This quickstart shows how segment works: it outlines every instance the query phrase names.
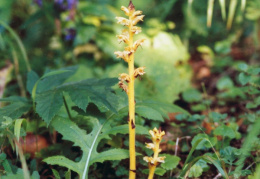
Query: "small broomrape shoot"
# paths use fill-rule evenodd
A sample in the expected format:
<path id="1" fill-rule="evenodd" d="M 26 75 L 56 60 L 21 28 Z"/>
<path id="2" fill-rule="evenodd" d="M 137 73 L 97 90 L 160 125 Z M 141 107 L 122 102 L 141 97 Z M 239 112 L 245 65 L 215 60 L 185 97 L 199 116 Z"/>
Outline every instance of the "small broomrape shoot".
<path id="1" fill-rule="evenodd" d="M 159 163 L 164 163 L 164 159 L 167 157 L 160 157 L 158 156 L 161 151 L 160 147 L 160 143 L 162 139 L 162 138 L 165 134 L 165 132 L 160 130 L 157 130 L 157 128 L 153 128 L 155 129 L 149 131 L 150 135 L 151 133 L 153 143 L 146 143 L 146 147 L 153 150 L 154 154 L 154 156 L 152 157 L 145 156 L 143 159 L 147 162 L 148 162 L 149 170 L 149 174 L 148 179 L 153 179 L 153 176 L 157 165 L 159 165 Z"/>
<path id="2" fill-rule="evenodd" d="M 123 25 L 128 28 L 123 30 L 121 34 L 117 36 L 119 43 L 123 42 L 127 44 L 127 47 L 125 47 L 124 51 L 117 51 L 113 53 L 118 57 L 116 58 L 121 58 L 128 63 L 128 74 L 124 73 L 119 75 L 119 81 L 118 86 L 124 90 L 128 96 L 129 110 L 129 117 L 128 121 L 129 127 L 129 146 L 130 160 L 129 179 L 135 179 L 136 175 L 136 165 L 135 142 L 135 109 L 134 86 L 134 82 L 135 78 L 144 74 L 144 68 L 146 67 L 142 67 L 135 69 L 134 66 L 134 54 L 139 46 L 144 42 L 144 39 L 140 39 L 134 42 L 133 38 L 134 34 L 137 34 L 141 32 L 141 28 L 136 26 L 135 26 L 139 21 L 143 21 L 144 15 L 141 15 L 143 11 L 136 11 L 131 0 L 127 8 L 122 5 L 121 9 L 125 14 L 129 18 L 120 17 L 116 17 L 118 23 Z"/>

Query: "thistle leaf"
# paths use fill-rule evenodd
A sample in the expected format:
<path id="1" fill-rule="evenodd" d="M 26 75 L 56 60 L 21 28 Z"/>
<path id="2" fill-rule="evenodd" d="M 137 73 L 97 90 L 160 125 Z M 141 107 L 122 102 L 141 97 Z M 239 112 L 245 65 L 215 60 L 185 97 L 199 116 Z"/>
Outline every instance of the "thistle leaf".
<path id="1" fill-rule="evenodd" d="M 64 140 L 68 140 L 73 142 L 75 146 L 79 146 L 83 152 L 81 160 L 77 162 L 70 160 L 63 156 L 59 156 L 49 157 L 43 161 L 47 163 L 53 165 L 58 165 L 66 167 L 76 172 L 80 175 L 80 178 L 87 178 L 88 170 L 89 166 L 97 162 L 103 162 L 107 160 L 121 160 L 129 157 L 128 150 L 122 149 L 112 149 L 105 151 L 101 152 L 97 152 L 97 147 L 99 142 L 103 139 L 109 139 L 110 134 L 114 134 L 120 133 L 125 134 L 128 130 L 124 130 L 126 125 L 114 127 L 111 127 L 112 118 L 107 119 L 102 125 L 96 118 L 92 117 L 87 117 L 79 116 L 79 120 L 81 120 L 88 124 L 93 129 L 90 131 L 86 131 L 80 128 L 73 122 L 71 120 L 59 117 L 55 117 L 51 122 L 51 126 L 55 128 L 58 132 L 62 134 Z M 137 132 L 142 130 L 138 129 Z"/>

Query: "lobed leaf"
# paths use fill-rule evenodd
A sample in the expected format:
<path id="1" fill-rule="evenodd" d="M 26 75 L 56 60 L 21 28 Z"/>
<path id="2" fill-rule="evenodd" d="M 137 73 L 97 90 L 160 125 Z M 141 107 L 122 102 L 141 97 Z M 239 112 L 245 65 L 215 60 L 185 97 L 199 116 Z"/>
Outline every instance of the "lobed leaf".
<path id="1" fill-rule="evenodd" d="M 83 152 L 82 158 L 79 162 L 75 162 L 70 160 L 63 156 L 50 157 L 44 160 L 47 164 L 58 165 L 66 167 L 76 172 L 83 178 L 87 178 L 88 170 L 89 166 L 96 162 L 102 162 L 106 160 L 121 160 L 129 157 L 128 150 L 122 149 L 111 149 L 106 151 L 100 152 L 97 151 L 97 147 L 99 142 L 103 139 L 108 138 L 110 134 L 116 135 L 118 133 L 122 133 L 124 134 L 128 132 L 128 127 L 125 125 L 115 127 L 111 127 L 111 122 L 113 118 L 108 118 L 105 122 L 101 124 L 96 118 L 92 117 L 87 117 L 79 116 L 79 119 L 83 121 L 88 124 L 91 128 L 91 130 L 87 131 L 79 128 L 75 123 L 68 119 L 62 118 L 57 116 L 52 120 L 51 124 L 58 132 L 62 134 L 64 140 L 68 140 L 73 142 L 75 146 L 79 146 Z M 148 133 L 147 129 L 141 126 L 137 126 L 137 132 Z"/>
<path id="2" fill-rule="evenodd" d="M 68 93 L 74 103 L 80 108 L 85 111 L 87 107 L 90 102 L 94 103 L 102 112 L 109 110 L 116 112 L 115 108 L 114 108 L 109 99 L 109 95 L 112 94 L 110 87 L 116 83 L 118 79 L 112 78 L 114 79 L 104 79 L 100 80 L 96 79 L 90 79 L 72 83 L 66 83 L 62 85 L 56 87 L 56 88 L 45 91 L 36 95 L 36 99 L 35 100 L 37 104 L 36 107 L 36 111 L 43 119 L 48 125 L 53 118 L 59 111 L 63 104 L 63 94 L 64 92 Z"/>

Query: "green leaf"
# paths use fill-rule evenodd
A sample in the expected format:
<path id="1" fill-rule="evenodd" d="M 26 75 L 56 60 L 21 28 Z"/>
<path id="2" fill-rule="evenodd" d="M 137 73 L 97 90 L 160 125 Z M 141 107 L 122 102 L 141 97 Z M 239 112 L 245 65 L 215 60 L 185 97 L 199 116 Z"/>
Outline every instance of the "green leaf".
<path id="1" fill-rule="evenodd" d="M 0 99 L 0 101 L 13 103 L 14 102 L 28 102 L 28 101 L 25 97 L 15 96 L 11 96 L 9 97 Z"/>
<path id="2" fill-rule="evenodd" d="M 226 76 L 227 77 L 223 77 L 218 80 L 216 85 L 218 90 L 223 90 L 232 88 L 234 85 L 233 81 L 228 77 Z"/>
<path id="3" fill-rule="evenodd" d="M 64 68 L 57 70 L 46 70 L 46 71 L 42 77 L 37 81 L 38 83 L 36 89 L 37 87 L 36 93 L 41 92 L 43 92 L 57 87 L 61 85 L 73 75 L 77 71 L 78 67 L 79 66 L 71 66 L 69 67 Z"/>
<path id="4" fill-rule="evenodd" d="M 55 178 L 56 179 L 60 179 L 60 176 L 58 171 L 54 169 L 52 169 L 53 174 Z"/>
<path id="5" fill-rule="evenodd" d="M 65 174 L 65 179 L 71 179 L 71 170 L 68 170 Z"/>
<path id="6" fill-rule="evenodd" d="M 145 106 L 139 106 L 139 104 L 136 108 L 136 113 L 145 118 L 157 121 L 159 121 L 163 122 L 164 120 L 161 114 L 156 110 L 155 110 L 152 108 Z"/>
<path id="7" fill-rule="evenodd" d="M 99 142 L 103 139 L 110 139 L 109 135 L 112 134 L 114 135 L 118 133 L 126 133 L 127 130 L 122 131 L 120 127 L 117 126 L 118 131 L 113 129 L 117 127 L 111 127 L 111 118 L 107 119 L 102 125 L 96 118 L 90 117 L 84 117 L 78 116 L 79 120 L 83 121 L 93 128 L 87 133 L 85 130 L 81 129 L 73 122 L 67 119 L 63 118 L 57 117 L 52 120 L 51 124 L 57 131 L 63 135 L 63 140 L 68 140 L 73 142 L 75 146 L 79 146 L 83 152 L 82 159 L 78 162 L 72 161 L 62 156 L 58 156 L 50 157 L 43 160 L 48 164 L 64 166 L 76 172 L 83 178 L 87 178 L 89 166 L 96 162 L 102 162 L 106 160 L 121 160 L 129 157 L 128 151 L 123 149 L 112 149 L 105 151 L 101 152 L 97 152 L 97 147 Z"/>
<path id="8" fill-rule="evenodd" d="M 157 167 L 155 170 L 155 174 L 161 176 L 163 176 L 166 172 L 167 171 L 161 168 Z"/>
<path id="9" fill-rule="evenodd" d="M 4 116 L 7 116 L 13 119 L 16 119 L 20 117 L 26 112 L 28 112 L 31 107 L 31 105 L 28 101 L 24 102 L 26 101 L 17 101 L 19 102 L 14 102 L 7 106 L 0 108 L 0 121 L 2 120 Z"/>
<path id="10" fill-rule="evenodd" d="M 202 95 L 198 90 L 194 89 L 189 89 L 185 91 L 182 93 L 182 95 L 183 99 L 187 102 L 189 103 L 193 102 L 197 102 L 201 101 L 202 97 Z"/>
<path id="11" fill-rule="evenodd" d="M 36 107 L 36 112 L 42 117 L 45 122 L 49 125 L 49 124 L 53 118 L 58 112 L 62 106 L 63 104 L 63 94 L 60 92 L 53 91 L 49 91 L 47 92 L 41 93 L 37 95 L 35 100 L 37 104 Z"/>
<path id="12" fill-rule="evenodd" d="M 90 163 L 100 162 L 102 163 L 107 160 L 123 160 L 121 159 L 129 158 L 129 151 L 124 149 L 110 149 L 112 150 L 105 151 L 100 153 L 94 157 L 91 157 L 92 162 Z"/>
<path id="13" fill-rule="evenodd" d="M 51 165 L 57 165 L 65 167 L 74 171 L 78 173 L 80 173 L 80 168 L 79 164 L 71 160 L 70 160 L 63 156 L 52 156 L 54 157 L 49 157 L 43 160 L 45 162 Z"/>
<path id="14" fill-rule="evenodd" d="M 35 84 L 39 79 L 39 77 L 37 73 L 33 71 L 31 71 L 27 73 L 27 81 L 26 86 L 27 90 L 31 95 L 32 93 L 32 91 Z"/>
<path id="15" fill-rule="evenodd" d="M 228 137 L 231 139 L 235 138 L 236 136 L 235 131 L 231 128 L 230 127 L 225 125 L 222 125 L 218 127 L 214 130 L 214 134 L 217 135 L 221 136 Z"/>
<path id="16" fill-rule="evenodd" d="M 249 74 L 254 75 L 258 75 L 260 72 L 260 68 L 252 68 L 247 71 L 248 73 Z"/>
<path id="17" fill-rule="evenodd" d="M 242 85 L 246 85 L 251 79 L 251 76 L 248 75 L 242 72 L 242 73 L 239 74 L 239 80 Z"/>
<path id="18" fill-rule="evenodd" d="M 195 165 L 192 166 L 189 171 L 189 175 L 187 176 L 192 177 L 198 177 L 202 175 L 203 170 L 201 166 L 195 164 Z"/>
<path id="19" fill-rule="evenodd" d="M 235 155 L 238 149 L 235 148 L 230 146 L 228 146 L 226 147 L 225 148 L 220 150 L 220 154 L 224 161 L 230 165 L 232 165 L 233 161 L 236 160 L 237 157 L 240 157 Z"/>
<path id="20" fill-rule="evenodd" d="M 210 112 L 209 116 L 210 116 L 211 119 L 215 122 L 221 122 L 219 121 L 223 120 L 227 118 L 227 114 L 226 113 L 222 114 L 215 112 Z"/>
<path id="21" fill-rule="evenodd" d="M 209 137 L 208 135 L 204 134 L 197 134 L 193 139 L 191 143 L 193 147 L 200 139 L 200 141 L 196 148 L 198 150 L 202 149 L 209 148 L 213 147 L 217 142 L 217 138 L 215 137 Z"/>
<path id="22" fill-rule="evenodd" d="M 180 107 L 176 105 L 166 103 L 150 100 L 144 100 L 142 101 L 137 101 L 136 106 L 136 108 L 139 108 L 139 106 L 145 106 L 153 109 L 158 111 L 158 112 L 162 114 L 160 115 L 164 118 L 169 118 L 168 115 L 169 112 L 176 113 L 180 113 L 185 114 L 189 116 L 190 116 L 190 113 Z"/>
<path id="23" fill-rule="evenodd" d="M 118 80 L 116 79 L 104 79 L 100 80 L 96 79 L 89 79 L 78 82 L 64 84 L 57 87 L 53 89 L 37 94 L 36 99 L 36 112 L 42 117 L 44 121 L 48 124 L 59 111 L 63 104 L 63 94 L 64 92 L 68 93 L 74 103 L 80 108 L 85 111 L 87 107 L 90 102 L 94 103 L 102 112 L 109 110 L 116 112 L 116 110 L 113 106 L 110 101 L 110 95 L 114 95 L 111 91 L 110 86 L 114 85 Z"/>
<path id="24" fill-rule="evenodd" d="M 116 126 L 112 128 L 108 131 L 103 133 L 105 135 L 109 135 L 111 134 L 116 135 L 118 133 L 123 134 L 127 134 L 129 133 L 128 129 L 129 131 L 129 125 L 127 124 L 123 124 L 125 125 Z M 149 130 L 146 128 L 142 126 L 138 125 L 136 125 L 136 134 L 145 135 L 149 135 Z"/>
<path id="25" fill-rule="evenodd" d="M 82 44 L 86 44 L 95 34 L 97 30 L 96 31 L 96 27 L 92 26 L 82 26 L 82 25 L 77 28 L 77 34 L 74 41 L 74 45 L 76 46 Z"/>
<path id="26" fill-rule="evenodd" d="M 11 173 L 7 173 L 7 175 L 3 176 L 2 175 L 2 179 L 17 179 L 24 178 L 24 174 L 23 169 L 18 168 L 17 172 L 15 174 Z M 33 179 L 40 179 L 40 176 L 38 172 L 36 171 L 34 171 L 30 178 Z"/>
<path id="27" fill-rule="evenodd" d="M 246 72 L 248 69 L 249 68 L 247 64 L 245 63 L 241 63 L 239 64 L 238 65 L 238 70 L 240 70 Z"/>
<path id="28" fill-rule="evenodd" d="M 165 163 L 162 163 L 161 166 L 163 168 L 166 170 L 173 170 L 178 164 L 180 160 L 180 158 L 176 156 L 168 154 L 163 154 L 163 156 L 166 156 L 165 161 Z"/>
<path id="29" fill-rule="evenodd" d="M 47 73 L 43 75 L 40 79 L 44 79 L 44 78 L 56 75 L 65 73 L 70 72 L 72 71 L 69 70 L 54 70 L 56 71 L 52 71 Z"/>

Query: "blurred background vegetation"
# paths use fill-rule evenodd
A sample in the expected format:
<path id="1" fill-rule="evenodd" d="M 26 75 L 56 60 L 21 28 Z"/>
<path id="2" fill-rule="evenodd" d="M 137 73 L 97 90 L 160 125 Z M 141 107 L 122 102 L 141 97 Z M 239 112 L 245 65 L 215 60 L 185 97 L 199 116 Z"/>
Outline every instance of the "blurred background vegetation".
<path id="1" fill-rule="evenodd" d="M 66 1 L 60 0 L 11 0 L 0 2 L 0 14 L 1 22 L 0 31 L 1 69 L 9 63 L 14 63 L 16 76 L 24 79 L 27 71 L 33 68 L 39 75 L 50 69 L 55 69 L 76 64 L 80 67 L 74 76 L 76 80 L 94 77 L 115 77 L 126 69 L 125 63 L 115 58 L 114 51 L 124 48 L 117 41 L 115 36 L 123 29 L 115 22 L 115 16 L 123 15 L 120 9 L 122 5 L 127 6 L 129 2 L 125 0 L 70 0 Z M 255 5 L 251 5 L 253 10 L 248 7 L 246 13 L 241 12 L 240 3 L 236 8 L 233 25 L 229 31 L 226 27 L 226 22 L 222 20 L 220 3 L 215 2 L 211 27 L 207 27 L 207 16 L 208 4 L 207 0 L 196 1 L 170 0 L 165 1 L 153 0 L 133 1 L 137 9 L 143 10 L 145 17 L 142 27 L 143 31 L 140 35 L 147 40 L 137 54 L 136 66 L 146 66 L 147 74 L 142 81 L 137 83 L 137 96 L 155 98 L 167 102 L 172 102 L 178 98 L 178 94 L 189 87 L 192 71 L 188 61 L 194 53 L 198 51 L 197 47 L 204 45 L 201 53 L 210 53 L 209 64 L 213 64 L 213 51 L 224 53 L 229 53 L 231 44 L 238 43 L 249 36 L 253 36 L 253 43 L 257 43 L 257 21 L 259 21 L 259 14 Z M 5 91 L 6 96 L 16 92 L 23 87 L 21 79 L 20 86 L 16 82 Z M 259 6 L 259 1 L 251 1 Z"/>

